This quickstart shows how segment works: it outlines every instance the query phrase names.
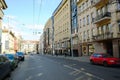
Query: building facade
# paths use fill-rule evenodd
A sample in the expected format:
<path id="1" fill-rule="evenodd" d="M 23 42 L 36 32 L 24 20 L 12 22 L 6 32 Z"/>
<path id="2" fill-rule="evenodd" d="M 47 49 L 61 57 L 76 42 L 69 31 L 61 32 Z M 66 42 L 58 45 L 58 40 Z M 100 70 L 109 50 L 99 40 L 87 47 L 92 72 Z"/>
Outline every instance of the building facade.
<path id="1" fill-rule="evenodd" d="M 90 55 L 94 52 L 105 53 L 107 53 L 115 57 L 120 57 L 120 36 L 119 32 L 120 24 L 120 0 L 77 0 L 78 19 L 78 23 L 79 27 L 78 31 L 79 41 L 79 53 L 82 55 Z"/>
<path id="2" fill-rule="evenodd" d="M 40 54 L 44 54 L 44 51 L 43 53 L 44 50 L 43 51 L 44 48 L 44 41 L 43 32 L 41 36 L 40 35 L 39 46 L 39 52 Z"/>
<path id="3" fill-rule="evenodd" d="M 6 28 L 5 27 L 2 31 L 2 53 L 15 53 L 16 48 L 15 47 L 15 43 L 16 41 L 15 40 L 16 38 L 14 33 L 10 30 Z"/>
<path id="4" fill-rule="evenodd" d="M 62 0 L 61 2 L 56 9 L 53 14 L 54 18 L 54 46 L 55 54 L 57 54 L 61 55 L 65 53 L 70 53 L 70 41 L 71 27 L 71 15 L 70 4 L 70 0 Z"/>
<path id="5" fill-rule="evenodd" d="M 50 18 L 46 23 L 44 29 L 44 53 L 47 54 L 52 54 L 52 31 L 53 33 L 52 28 L 52 18 Z"/>
<path id="6" fill-rule="evenodd" d="M 29 40 L 23 40 L 22 43 L 21 48 L 22 50 L 21 51 L 27 54 L 32 53 L 37 54 L 38 50 L 38 45 L 39 41 Z"/>
<path id="7" fill-rule="evenodd" d="M 2 51 L 1 52 L 2 46 L 2 41 L 1 43 L 2 37 L 2 19 L 4 15 L 4 14 L 3 10 L 7 8 L 7 4 L 6 4 L 5 0 L 0 0 L 0 54 Z"/>

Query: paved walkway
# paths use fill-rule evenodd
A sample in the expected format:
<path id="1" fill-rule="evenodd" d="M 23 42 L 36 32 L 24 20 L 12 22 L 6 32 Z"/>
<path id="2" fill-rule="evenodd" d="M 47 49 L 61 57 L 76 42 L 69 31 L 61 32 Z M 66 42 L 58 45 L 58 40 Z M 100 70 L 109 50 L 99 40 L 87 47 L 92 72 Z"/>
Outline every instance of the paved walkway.
<path id="1" fill-rule="evenodd" d="M 63 55 L 57 55 L 59 56 L 54 55 L 53 57 L 56 57 L 69 59 L 76 60 L 84 62 L 89 62 L 89 57 L 91 56 L 86 56 L 76 57 L 66 56 L 66 57 Z M 48 55 L 51 56 L 53 55 Z"/>

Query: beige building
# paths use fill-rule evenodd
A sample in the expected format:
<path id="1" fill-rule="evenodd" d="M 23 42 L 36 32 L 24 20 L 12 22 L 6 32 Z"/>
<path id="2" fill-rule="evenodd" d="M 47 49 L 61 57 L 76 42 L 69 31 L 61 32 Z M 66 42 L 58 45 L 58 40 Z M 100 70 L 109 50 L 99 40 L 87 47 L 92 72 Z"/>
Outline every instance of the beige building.
<path id="1" fill-rule="evenodd" d="M 5 0 L 0 0 L 0 52 L 1 54 L 1 50 L 2 42 L 1 44 L 2 34 L 2 19 L 4 15 L 3 10 L 7 8 L 7 4 L 6 4 Z"/>
<path id="2" fill-rule="evenodd" d="M 79 47 L 80 45 L 79 53 L 83 55 L 89 55 L 93 53 L 94 52 L 104 53 L 108 53 L 114 56 L 115 57 L 120 57 L 120 25 L 120 1 L 118 0 L 77 0 L 78 20 L 78 24 L 79 28 L 78 32 L 79 40 Z"/>
<path id="3" fill-rule="evenodd" d="M 16 38 L 14 33 L 8 29 L 4 28 L 2 31 L 2 53 L 5 53 L 3 52 L 8 53 L 15 53 L 15 38 Z"/>
<path id="4" fill-rule="evenodd" d="M 29 40 L 23 40 L 22 43 L 21 47 L 21 51 L 26 53 L 27 54 L 32 53 L 36 54 L 38 51 L 38 45 L 39 41 Z"/>
<path id="5" fill-rule="evenodd" d="M 49 18 L 45 25 L 44 30 L 44 36 L 43 34 L 44 38 L 44 53 L 47 54 L 45 53 L 49 54 L 52 54 L 52 31 L 53 33 L 52 26 L 52 18 Z"/>
<path id="6" fill-rule="evenodd" d="M 53 14 L 54 18 L 54 45 L 55 53 L 62 54 L 64 54 L 64 52 L 70 52 L 70 37 L 71 31 L 70 33 L 71 29 L 70 31 L 71 25 L 71 19 L 70 15 L 71 17 L 70 8 L 70 0 L 62 0 L 58 7 L 57 8 L 54 12 Z"/>

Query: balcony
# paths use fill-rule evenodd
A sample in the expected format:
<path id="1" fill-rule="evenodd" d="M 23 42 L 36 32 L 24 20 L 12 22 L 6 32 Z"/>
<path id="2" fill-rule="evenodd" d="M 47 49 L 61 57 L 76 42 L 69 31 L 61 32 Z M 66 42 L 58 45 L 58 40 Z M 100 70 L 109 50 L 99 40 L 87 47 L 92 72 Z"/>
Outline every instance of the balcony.
<path id="1" fill-rule="evenodd" d="M 102 24 L 109 22 L 111 18 L 111 13 L 110 12 L 106 12 L 97 16 L 93 19 L 94 24 L 99 24 L 97 25 Z"/>
<path id="2" fill-rule="evenodd" d="M 94 7 L 99 8 L 105 5 L 110 1 L 108 0 L 93 0 L 92 4 L 93 6 Z"/>
<path id="3" fill-rule="evenodd" d="M 114 38 L 113 37 L 113 33 L 111 32 L 107 32 L 103 34 L 99 34 L 95 36 L 92 36 L 93 41 L 100 41 L 110 39 Z"/>

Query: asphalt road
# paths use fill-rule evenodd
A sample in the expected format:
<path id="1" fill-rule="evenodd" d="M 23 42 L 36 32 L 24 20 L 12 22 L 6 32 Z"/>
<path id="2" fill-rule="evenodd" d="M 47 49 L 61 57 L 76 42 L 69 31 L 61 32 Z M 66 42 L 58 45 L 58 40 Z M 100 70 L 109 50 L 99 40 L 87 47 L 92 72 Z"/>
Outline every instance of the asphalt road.
<path id="1" fill-rule="evenodd" d="M 27 55 L 24 62 L 20 62 L 19 66 L 18 67 L 15 71 L 13 71 L 11 75 L 10 80 L 120 80 L 120 67 L 105 67 L 98 65 L 92 65 L 88 62 L 82 62 L 75 60 L 68 59 L 62 58 L 60 58 L 56 56 L 40 55 Z"/>

